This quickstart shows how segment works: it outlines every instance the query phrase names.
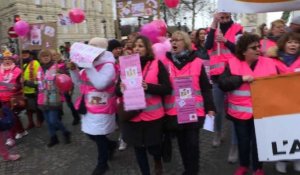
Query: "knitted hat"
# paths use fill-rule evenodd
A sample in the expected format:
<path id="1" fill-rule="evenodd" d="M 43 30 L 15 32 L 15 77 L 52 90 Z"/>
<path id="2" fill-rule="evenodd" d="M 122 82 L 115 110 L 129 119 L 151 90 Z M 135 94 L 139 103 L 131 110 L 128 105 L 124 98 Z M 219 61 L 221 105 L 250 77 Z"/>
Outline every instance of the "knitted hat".
<path id="1" fill-rule="evenodd" d="M 115 39 L 109 41 L 107 51 L 108 51 L 112 52 L 115 48 L 122 47 L 121 43 L 117 40 Z"/>
<path id="2" fill-rule="evenodd" d="M 292 19 L 291 23 L 300 25 L 300 16 L 296 16 Z"/>
<path id="3" fill-rule="evenodd" d="M 95 37 L 91 39 L 88 44 L 93 46 L 101 48 L 106 49 L 108 45 L 108 42 L 106 38 L 103 38 Z"/>

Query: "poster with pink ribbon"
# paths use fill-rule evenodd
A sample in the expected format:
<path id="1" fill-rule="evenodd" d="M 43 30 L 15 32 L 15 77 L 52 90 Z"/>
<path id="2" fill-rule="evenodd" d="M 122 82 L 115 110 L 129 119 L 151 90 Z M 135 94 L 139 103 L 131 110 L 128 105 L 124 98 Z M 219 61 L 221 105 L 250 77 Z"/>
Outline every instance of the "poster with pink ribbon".
<path id="1" fill-rule="evenodd" d="M 124 88 L 123 95 L 124 107 L 125 111 L 136 110 L 147 108 L 146 107 L 145 93 L 142 84 L 143 78 L 142 71 L 140 62 L 140 58 L 138 54 L 133 54 L 135 55 L 131 55 L 123 56 L 119 57 L 120 65 L 120 75 L 122 83 L 125 85 L 125 90 Z"/>
<path id="2" fill-rule="evenodd" d="M 193 82 L 192 77 L 181 77 L 179 78 L 175 78 L 174 81 L 175 102 L 175 106 L 177 111 L 177 120 L 179 124 L 189 123 L 198 121 L 198 119 L 196 111 L 196 104 L 195 93 L 193 89 Z"/>

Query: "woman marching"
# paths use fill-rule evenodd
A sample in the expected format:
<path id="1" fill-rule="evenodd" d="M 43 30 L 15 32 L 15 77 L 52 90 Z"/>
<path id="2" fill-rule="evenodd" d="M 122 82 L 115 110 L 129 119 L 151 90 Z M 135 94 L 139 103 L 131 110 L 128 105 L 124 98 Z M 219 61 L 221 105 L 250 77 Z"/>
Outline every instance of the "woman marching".
<path id="1" fill-rule="evenodd" d="M 272 48 L 268 50 L 267 55 L 268 56 L 274 58 L 274 60 L 279 70 L 280 74 L 283 74 L 295 72 L 300 72 L 300 34 L 294 33 L 295 32 L 291 32 L 283 35 L 277 42 L 277 47 Z M 283 173 L 287 173 L 287 162 L 283 161 L 277 161 L 275 167 L 278 172 Z M 294 162 L 293 160 L 294 169 L 296 172 L 300 172 L 300 160 L 295 160 Z"/>
<path id="2" fill-rule="evenodd" d="M 9 50 L 6 50 L 3 54 L 3 59 L 1 64 L 0 65 L 0 102 L 4 105 L 2 106 L 6 106 L 9 108 L 13 108 L 12 104 L 11 103 L 12 98 L 16 95 L 22 95 L 21 79 L 22 70 L 18 67 L 15 65 L 14 60 L 15 61 L 12 54 Z M 14 114 L 14 120 L 15 120 L 14 124 L 12 128 L 9 132 L 10 134 L 6 142 L 7 145 L 12 146 L 15 144 L 15 138 L 18 139 L 28 134 L 28 132 L 24 130 L 23 126 L 16 112 Z"/>
<path id="3" fill-rule="evenodd" d="M 180 152 L 185 170 L 183 174 L 186 175 L 197 175 L 199 172 L 199 157 L 200 153 L 199 146 L 199 131 L 203 124 L 205 115 L 213 116 L 215 113 L 215 107 L 213 101 L 211 84 L 209 82 L 202 60 L 195 55 L 194 51 L 192 51 L 191 41 L 186 32 L 178 31 L 172 34 L 171 41 L 172 48 L 171 52 L 167 52 L 164 62 L 165 67 L 167 67 L 170 76 L 169 78 L 173 85 L 173 91 L 171 95 L 165 97 L 165 110 L 168 120 L 169 128 L 174 131 L 177 137 Z M 195 113 L 195 117 L 191 117 L 187 123 L 181 123 L 179 115 L 181 116 L 178 111 L 181 108 L 177 107 L 176 108 L 175 99 L 184 99 L 188 98 L 195 99 L 195 105 L 194 109 Z M 185 95 L 180 93 L 176 95 L 177 92 L 174 88 L 176 85 L 176 81 L 184 78 L 188 78 L 191 79 L 188 89 L 192 89 L 193 93 L 189 95 Z"/>
<path id="4" fill-rule="evenodd" d="M 112 157 L 114 152 L 117 147 L 117 143 L 109 139 L 107 135 L 115 131 L 117 127 L 115 118 L 116 106 L 115 83 L 117 79 L 117 71 L 115 65 L 115 59 L 110 51 L 104 51 L 104 53 L 96 58 L 93 63 L 93 67 L 88 68 L 84 68 L 80 71 L 72 61 L 68 65 L 72 79 L 75 85 L 79 86 L 81 96 L 77 100 L 75 106 L 81 116 L 81 130 L 97 145 L 98 153 L 98 160 L 96 168 L 93 170 L 92 175 L 103 175 L 109 170 L 108 161 Z M 95 37 L 89 41 L 89 45 L 90 45 L 104 49 L 107 47 L 107 39 Z"/>
<path id="5" fill-rule="evenodd" d="M 147 152 L 154 157 L 155 173 L 157 175 L 163 174 L 161 158 L 162 157 L 161 152 L 162 135 L 164 111 L 162 103 L 162 97 L 170 92 L 171 88 L 166 69 L 160 61 L 154 58 L 154 56 L 149 39 L 143 36 L 138 36 L 133 43 L 133 52 L 140 55 L 141 67 L 142 67 L 143 81 L 142 85 L 146 95 L 146 108 L 144 109 L 129 121 L 122 122 L 122 130 L 124 142 L 134 146 L 135 153 L 138 164 L 142 174 L 145 175 L 150 175 L 150 169 L 147 156 Z M 121 90 L 126 89 L 125 85 L 121 82 Z M 123 96 L 119 88 L 118 95 Z"/>
<path id="6" fill-rule="evenodd" d="M 236 171 L 234 175 L 244 175 L 248 172 L 250 164 L 250 156 L 252 160 L 253 175 L 263 175 L 265 174 L 262 168 L 262 162 L 259 162 L 258 157 L 256 139 L 253 116 L 250 87 L 249 83 L 251 83 L 255 78 L 273 75 L 277 75 L 277 67 L 272 59 L 260 56 L 260 39 L 258 35 L 244 33 L 239 39 L 236 46 L 236 57 L 232 57 L 225 68 L 225 71 L 220 75 L 219 80 L 220 87 L 223 91 L 228 92 L 228 105 L 227 118 L 233 122 L 235 130 L 237 134 L 240 166 Z"/>
<path id="7" fill-rule="evenodd" d="M 47 123 L 50 136 L 50 140 L 47 146 L 52 147 L 59 143 L 56 133 L 57 129 L 62 131 L 65 140 L 65 144 L 69 144 L 71 142 L 70 138 L 72 134 L 67 130 L 63 124 L 60 119 L 60 113 L 62 106 L 62 95 L 55 83 L 55 78 L 58 72 L 58 65 L 53 61 L 52 56 L 50 50 L 41 50 L 39 54 L 39 58 L 41 66 L 38 71 L 37 79 L 38 81 L 38 98 L 37 102 L 39 107 L 43 113 L 44 116 Z"/>

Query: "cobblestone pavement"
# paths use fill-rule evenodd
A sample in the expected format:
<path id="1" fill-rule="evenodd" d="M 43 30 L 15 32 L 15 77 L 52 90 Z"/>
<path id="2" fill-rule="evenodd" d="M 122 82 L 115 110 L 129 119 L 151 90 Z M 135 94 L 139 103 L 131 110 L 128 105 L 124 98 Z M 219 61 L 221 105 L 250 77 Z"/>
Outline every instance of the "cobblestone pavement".
<path id="1" fill-rule="evenodd" d="M 21 160 L 14 162 L 6 162 L 0 161 L 0 175 L 90 175 L 95 165 L 97 155 L 95 146 L 80 130 L 80 126 L 71 126 L 72 117 L 70 115 L 69 109 L 66 109 L 63 120 L 72 133 L 72 143 L 68 145 L 61 143 L 59 145 L 52 148 L 47 148 L 46 146 L 48 139 L 47 129 L 45 123 L 42 128 L 29 130 L 29 135 L 17 141 L 17 146 L 11 149 L 12 152 L 17 152 L 21 154 L 22 158 Z M 211 148 L 212 133 L 204 131 L 201 131 L 201 175 L 232 175 L 235 168 L 239 165 L 235 164 L 231 165 L 226 162 L 228 149 L 230 140 L 228 134 L 225 136 L 226 140 L 220 148 Z M 117 151 L 113 159 L 110 163 L 110 169 L 106 175 L 138 175 L 139 171 L 135 159 L 132 148 L 129 148 L 123 152 Z M 169 175 L 180 175 L 183 169 L 175 140 L 174 140 L 173 158 L 171 163 L 164 163 L 164 174 Z M 267 163 L 264 168 L 267 175 L 276 175 L 273 163 Z M 226 121 L 225 129 L 225 133 L 229 133 L 230 123 Z M 297 175 L 293 171 L 291 166 L 289 166 L 289 175 Z M 21 116 L 23 121 L 26 125 L 26 116 Z M 112 138 L 117 138 L 117 134 L 113 134 Z"/>

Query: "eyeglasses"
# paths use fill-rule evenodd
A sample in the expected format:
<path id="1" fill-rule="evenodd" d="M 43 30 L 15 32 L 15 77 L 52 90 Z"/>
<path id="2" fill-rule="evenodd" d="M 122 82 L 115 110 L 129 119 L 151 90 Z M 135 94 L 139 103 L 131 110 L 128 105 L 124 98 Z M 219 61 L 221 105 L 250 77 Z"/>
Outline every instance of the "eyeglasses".
<path id="1" fill-rule="evenodd" d="M 259 50 L 261 46 L 262 45 L 255 45 L 257 46 L 247 47 L 253 50 Z"/>
<path id="2" fill-rule="evenodd" d="M 170 42 L 176 42 L 183 41 L 185 39 L 171 39 Z"/>
<path id="3" fill-rule="evenodd" d="M 223 20 L 226 19 L 230 19 L 232 17 L 228 16 L 225 16 L 227 17 L 222 16 L 222 17 L 219 18 Z"/>

